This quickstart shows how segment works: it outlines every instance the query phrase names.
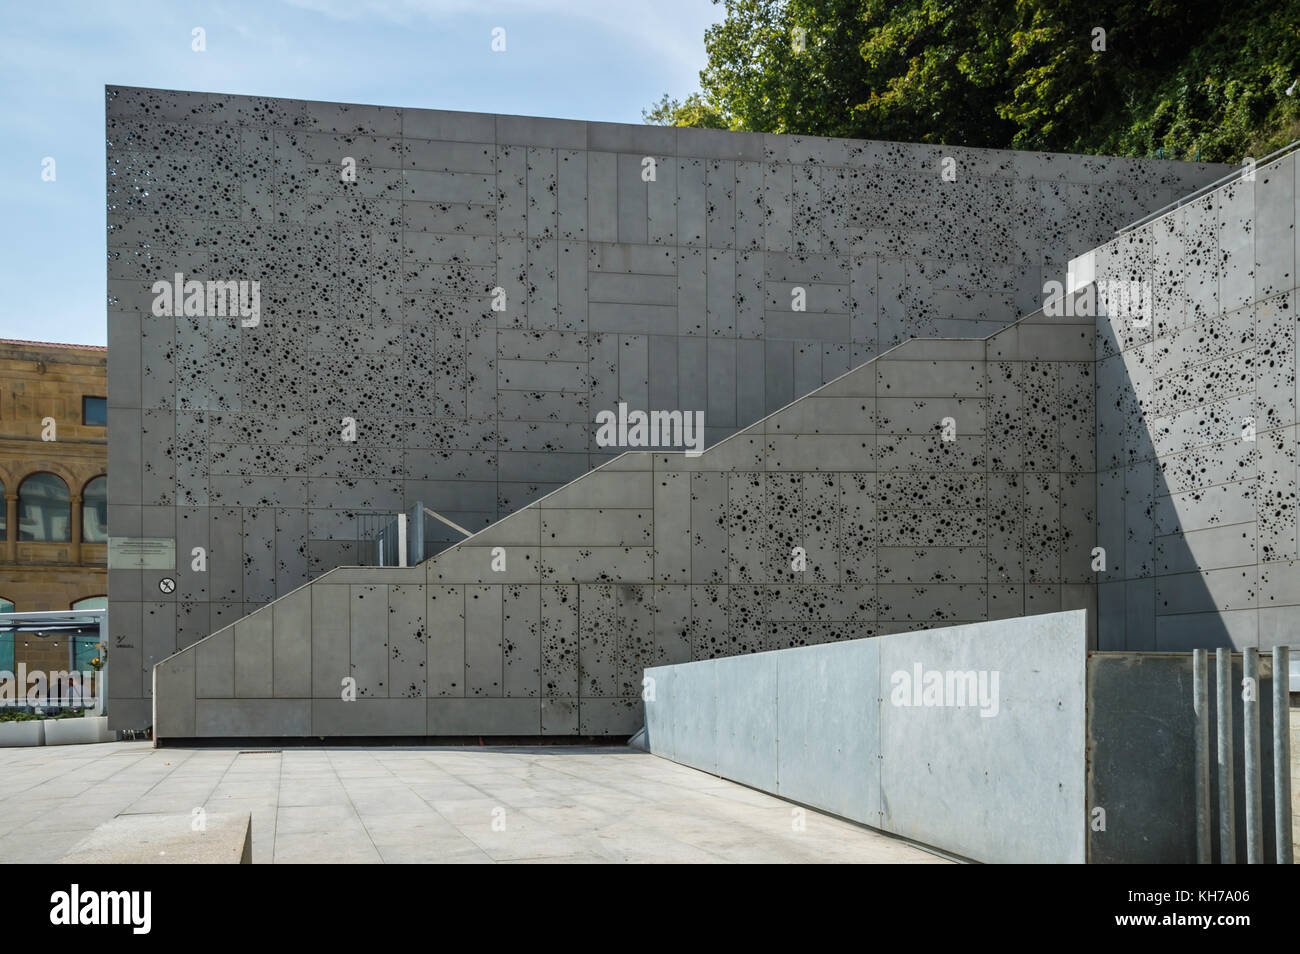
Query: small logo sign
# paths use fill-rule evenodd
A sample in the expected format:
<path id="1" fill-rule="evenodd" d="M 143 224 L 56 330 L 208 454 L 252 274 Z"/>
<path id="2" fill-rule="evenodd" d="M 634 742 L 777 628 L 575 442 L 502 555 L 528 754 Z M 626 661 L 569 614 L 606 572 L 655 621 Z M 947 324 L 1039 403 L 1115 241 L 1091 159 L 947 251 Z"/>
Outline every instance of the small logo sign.
<path id="1" fill-rule="evenodd" d="M 161 592 L 165 594 L 171 593 L 175 590 L 176 584 L 175 580 L 171 578 L 161 578 L 158 584 L 158 587 Z"/>

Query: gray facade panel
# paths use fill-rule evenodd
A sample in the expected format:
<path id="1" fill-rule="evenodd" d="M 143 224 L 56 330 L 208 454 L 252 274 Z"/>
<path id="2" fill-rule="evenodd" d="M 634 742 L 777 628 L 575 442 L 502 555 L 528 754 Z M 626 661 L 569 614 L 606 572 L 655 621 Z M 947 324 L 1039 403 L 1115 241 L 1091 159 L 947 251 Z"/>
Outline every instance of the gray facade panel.
<path id="1" fill-rule="evenodd" d="M 1269 612 L 1268 632 L 1275 632 L 1285 618 L 1296 624 L 1295 589 L 1284 570 L 1300 556 L 1297 534 L 1295 278 L 1295 155 L 1289 155 L 1257 170 L 1254 179 L 1232 182 L 1087 254 L 1082 269 L 1095 275 L 1098 298 L 1097 500 L 1100 509 L 1098 544 L 1106 549 L 1107 580 L 1126 581 L 1125 612 L 1106 615 L 1101 633 L 1106 644 L 1133 649 L 1181 650 L 1197 647 L 1269 648 L 1275 639 L 1262 637 L 1260 613 Z M 1131 282 L 1149 296 L 1149 316 L 1123 298 Z"/>
<path id="2" fill-rule="evenodd" d="M 1001 435 L 985 423 L 1024 409 L 1045 380 L 1058 381 L 1070 362 L 989 360 L 1009 353 L 996 335 L 984 342 L 917 341 L 878 358 L 694 457 L 678 452 L 625 454 L 413 569 L 341 568 L 235 625 L 236 696 L 258 698 L 296 678 L 292 666 L 311 667 L 313 710 L 313 723 L 340 735 L 407 734 L 411 715 L 407 708 L 360 707 L 371 699 L 429 699 L 430 735 L 491 734 L 538 721 L 534 732 L 615 735 L 634 729 L 646 667 L 1072 608 L 1096 609 L 1094 581 L 1073 564 L 1086 560 L 1095 513 L 1092 434 L 1059 417 L 1035 424 L 1035 433 L 1053 452 L 1034 456 L 1035 466 L 987 474 L 984 464 Z M 199 646 L 204 689 L 219 699 L 218 635 Z M 1235 577 L 1224 576 L 1219 601 L 1231 605 L 1250 594 Z M 762 732 L 739 729 L 728 750 L 740 759 Z M 1180 613 L 1195 610 L 1195 589 L 1165 596 Z M 358 708 L 335 704 L 349 674 L 355 681 Z M 939 426 L 946 410 L 962 432 L 949 442 Z M 1090 391 L 1083 390 L 1076 412 L 1091 419 Z M 908 397 L 877 399 L 897 388 Z M 898 402 L 923 409 L 911 417 Z M 1016 336 L 1024 321 L 1001 334 Z"/>
<path id="3" fill-rule="evenodd" d="M 122 161 L 110 188 L 109 287 L 118 295 L 115 348 L 126 348 L 140 320 L 141 394 L 127 384 L 130 356 L 111 365 L 110 533 L 125 535 L 138 504 L 206 513 L 206 532 L 174 531 L 208 550 L 208 577 L 140 638 L 141 668 L 336 566 L 357 561 L 356 512 L 397 512 L 428 482 L 443 488 L 438 507 L 475 531 L 577 477 L 619 450 L 596 445 L 594 418 L 624 401 L 634 410 L 702 411 L 713 443 L 906 338 L 949 333 L 956 317 L 988 330 L 1018 317 L 1008 302 L 1040 301 L 1039 272 L 1064 274 L 1066 259 L 1104 240 L 1112 228 L 1146 211 L 1158 189 L 1194 187 L 1220 170 L 1174 163 L 1018 155 L 950 150 L 980 181 L 978 210 L 937 180 L 933 149 L 825 140 L 798 151 L 791 140 L 717 131 L 590 127 L 580 122 L 224 97 L 218 122 L 211 95 L 108 88 L 109 162 Z M 665 501 L 665 539 L 549 547 L 529 553 L 507 543 L 509 571 L 485 570 L 491 558 L 451 551 L 428 567 L 428 613 L 438 587 L 577 586 L 578 695 L 560 664 L 558 699 L 577 699 L 577 725 L 598 732 L 631 719 L 623 693 L 659 628 L 648 621 L 633 641 L 582 657 L 590 629 L 583 595 L 590 586 L 726 581 L 725 569 L 751 565 L 731 543 L 749 531 L 678 491 Z M 663 469 L 699 476 L 763 470 L 980 473 L 992 457 L 987 446 L 937 447 L 931 434 L 882 436 L 872 426 L 859 432 L 869 449 L 813 439 L 767 448 L 764 434 L 723 442 L 706 458 L 667 457 Z M 333 699 L 350 673 L 364 695 L 387 696 L 394 686 L 390 621 L 355 592 L 322 616 L 311 586 L 311 694 Z M 462 599 L 460 668 L 445 660 L 455 635 L 430 633 L 428 694 L 501 696 L 550 638 L 540 597 L 525 661 L 509 679 L 498 596 L 495 616 Z M 201 261 L 191 252 L 230 264 L 215 278 L 261 282 L 261 319 L 151 316 L 149 286 Z M 841 500 L 797 544 L 813 555 L 812 579 L 877 580 L 877 553 L 852 527 L 877 485 Z M 1035 252 L 1035 268 L 1021 269 L 1022 249 L 1007 240 L 1026 220 L 1013 184 L 1036 194 L 1113 179 L 1121 169 L 1129 191 L 1064 189 L 1073 229 Z M 907 397 L 989 399 L 981 375 L 941 350 L 884 380 Z M 1062 565 L 1066 534 L 1045 511 L 1018 522 L 1009 541 L 1042 587 L 1074 582 Z M 227 132 L 267 173 L 245 187 L 210 160 L 173 173 L 184 143 Z M 930 590 L 879 618 L 908 625 L 976 612 L 991 580 L 980 575 L 968 591 Z M 602 471 L 568 489 L 591 498 L 573 506 L 654 508 L 653 476 Z M 175 111 L 151 116 L 159 137 L 155 151 L 132 154 L 115 127 L 166 101 Z M 1051 451 L 1031 461 L 1046 474 L 1091 473 L 1092 463 L 1057 453 L 1087 429 L 1060 424 Z M 344 186 L 309 171 L 340 146 L 343 134 L 360 157 L 358 182 Z M 115 576 L 110 616 L 127 620 L 158 581 Z M 759 541 L 752 570 L 765 586 L 791 559 L 784 542 Z M 824 628 L 757 632 L 745 645 L 833 636 Z M 115 718 L 147 693 L 128 677 L 112 680 Z M 1079 356 L 1048 334 L 1027 346 L 1048 363 Z M 934 241 L 934 223 L 959 213 L 970 241 Z M 762 504 L 782 527 L 804 521 L 779 492 Z M 272 658 L 301 659 L 301 636 L 271 637 Z M 143 274 L 133 253 L 149 245 L 168 274 Z M 881 200 L 905 198 L 900 221 L 880 221 Z M 809 288 L 806 314 L 792 310 L 788 284 Z M 185 253 L 158 247 L 157 230 L 183 237 Z M 875 394 L 874 369 L 841 386 Z M 498 426 L 561 425 L 543 437 Z M 123 189 L 133 176 L 152 184 L 147 198 Z M 654 182 L 641 178 L 647 154 L 657 160 Z M 846 170 L 872 167 L 871 186 Z M 271 690 L 301 691 L 275 675 Z M 1250 298 L 1226 278 L 1231 300 Z M 543 651 L 536 679 L 553 670 Z M 713 615 L 691 631 L 712 634 Z M 327 267 L 341 251 L 353 265 Z"/>

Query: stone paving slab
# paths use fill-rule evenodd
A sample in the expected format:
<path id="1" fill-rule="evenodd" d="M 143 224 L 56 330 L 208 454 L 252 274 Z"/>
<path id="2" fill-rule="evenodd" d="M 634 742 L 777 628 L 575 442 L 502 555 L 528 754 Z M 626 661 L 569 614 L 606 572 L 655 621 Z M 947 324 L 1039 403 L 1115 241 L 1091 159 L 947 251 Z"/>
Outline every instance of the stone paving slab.
<path id="1" fill-rule="evenodd" d="M 236 748 L 154 748 L 146 741 L 0 751 L 0 863 L 41 863 L 59 860 L 105 823 L 144 826 L 155 815 L 189 816 L 200 806 L 211 818 L 252 816 L 252 863 L 559 863 L 734 862 L 944 863 L 943 858 L 902 841 L 627 747 L 292 748 L 271 752 L 242 752 Z"/>
<path id="2" fill-rule="evenodd" d="M 201 825 L 196 825 L 194 814 L 122 814 L 102 824 L 75 846 L 59 862 L 64 864 L 251 864 L 251 813 L 227 814 L 203 814 Z"/>

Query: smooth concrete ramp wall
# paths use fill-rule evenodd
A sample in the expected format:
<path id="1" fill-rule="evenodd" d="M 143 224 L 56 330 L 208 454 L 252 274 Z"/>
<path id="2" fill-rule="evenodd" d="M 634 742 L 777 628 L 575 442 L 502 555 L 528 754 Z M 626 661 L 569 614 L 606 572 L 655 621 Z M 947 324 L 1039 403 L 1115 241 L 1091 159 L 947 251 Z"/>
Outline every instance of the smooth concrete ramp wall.
<path id="1" fill-rule="evenodd" d="M 653 753 L 979 862 L 1194 863 L 1196 859 L 1195 719 L 1191 653 L 1125 653 L 1086 651 L 1085 612 L 1074 611 L 647 669 L 644 746 Z M 999 673 L 995 715 L 982 715 L 980 705 L 899 705 L 897 682 L 919 664 L 925 672 Z M 1276 858 L 1273 795 L 1272 659 L 1261 655 L 1259 673 L 1263 858 Z M 1236 859 L 1247 860 L 1243 739 L 1242 656 L 1236 655 L 1232 683 Z M 1218 792 L 1214 731 L 1217 715 L 1215 665 L 1209 665 L 1210 793 Z M 1211 794 L 1212 858 L 1220 858 L 1217 795 Z"/>
<path id="2" fill-rule="evenodd" d="M 989 862 L 1083 862 L 1086 850 L 1085 769 L 1085 710 L 1086 612 L 1072 611 L 647 669 L 645 713 L 650 752 L 974 860 Z M 912 678 L 918 666 L 925 672 L 984 675 L 984 700 L 947 696 L 947 679 L 941 705 L 910 705 L 902 677 Z"/>

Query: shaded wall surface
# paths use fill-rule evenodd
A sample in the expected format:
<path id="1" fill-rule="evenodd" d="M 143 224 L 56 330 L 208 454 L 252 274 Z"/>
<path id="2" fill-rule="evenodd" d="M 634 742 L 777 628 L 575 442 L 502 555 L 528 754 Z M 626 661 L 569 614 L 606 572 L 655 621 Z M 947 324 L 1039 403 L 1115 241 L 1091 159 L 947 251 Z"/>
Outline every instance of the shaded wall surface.
<path id="1" fill-rule="evenodd" d="M 643 668 L 946 625 L 1096 607 L 1088 554 L 1094 539 L 1092 321 L 1071 323 L 1031 316 L 984 340 L 911 340 L 692 458 L 680 453 L 627 453 L 412 569 L 339 568 L 159 664 L 155 736 L 632 734 L 641 724 L 640 691 Z M 356 679 L 357 701 L 339 701 L 344 678 Z"/>
<path id="2" fill-rule="evenodd" d="M 909 337 L 982 336 L 1039 307 L 1044 280 L 1064 280 L 1066 259 L 1102 242 L 1110 230 L 1220 174 L 1217 167 L 1164 162 L 1004 152 L 581 122 L 111 87 L 107 91 L 110 500 L 111 535 L 175 540 L 177 569 L 109 569 L 115 656 L 113 716 L 125 726 L 146 723 L 152 664 L 340 564 L 358 563 L 357 513 L 401 511 L 419 501 L 475 532 L 614 456 L 594 441 L 596 413 L 616 407 L 702 411 L 712 443 Z M 223 317 L 154 317 L 152 284 L 179 272 L 187 279 L 261 281 L 261 315 L 255 328 Z M 194 547 L 207 551 L 207 571 L 189 568 Z M 356 420 L 356 441 L 340 440 L 343 417 Z M 356 180 L 342 181 L 343 160 L 355 159 Z M 956 181 L 942 179 L 945 156 L 955 159 Z M 642 179 L 645 158 L 655 159 L 655 181 Z M 805 291 L 806 311 L 794 311 L 795 286 Z"/>
<path id="3" fill-rule="evenodd" d="M 1300 627 L 1300 553 L 1297 549 L 1296 367 L 1297 163 L 1291 154 L 1118 238 L 1085 257 L 1074 269 L 1095 277 L 1104 305 L 1097 338 L 1099 543 L 1106 551 L 1106 570 L 1098 576 L 1101 649 L 1168 650 L 1224 646 L 1265 648 L 1295 640 Z M 1107 290 L 1130 281 L 1150 287 L 1150 318 L 1106 297 Z"/>
<path id="4" fill-rule="evenodd" d="M 1196 719 L 1193 696 L 1193 662 L 1191 653 L 1140 653 L 1096 652 L 1088 657 L 1089 810 L 1104 809 L 1105 830 L 1088 825 L 1089 858 L 1096 862 L 1196 863 L 1195 818 Z M 1263 858 L 1276 859 L 1273 773 L 1272 658 L 1261 654 L 1256 694 L 1259 704 Z M 1243 677 L 1243 657 L 1234 654 L 1231 698 L 1234 763 L 1235 856 L 1241 864 L 1247 861 Z M 1213 652 L 1208 661 L 1212 858 L 1220 859 L 1217 745 L 1217 667 Z"/>
<path id="5" fill-rule="evenodd" d="M 647 746 L 655 754 L 974 860 L 988 862 L 1068 863 L 1085 861 L 1085 659 L 1088 638 L 1084 611 L 961 626 L 649 669 L 654 695 L 644 703 Z M 984 681 L 985 696 L 935 695 L 945 705 L 917 705 L 922 689 L 910 689 L 917 667 L 946 683 L 949 673 Z"/>

